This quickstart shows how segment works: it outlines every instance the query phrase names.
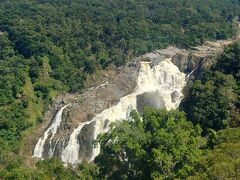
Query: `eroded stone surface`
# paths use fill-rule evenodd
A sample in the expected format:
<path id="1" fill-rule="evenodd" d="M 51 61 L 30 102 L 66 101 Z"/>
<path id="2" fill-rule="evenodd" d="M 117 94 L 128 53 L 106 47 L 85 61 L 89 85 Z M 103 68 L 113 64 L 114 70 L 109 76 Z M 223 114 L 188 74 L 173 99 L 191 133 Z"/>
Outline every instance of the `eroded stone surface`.
<path id="1" fill-rule="evenodd" d="M 65 104 L 71 104 L 63 111 L 62 122 L 52 142 L 55 146 L 54 156 L 61 157 L 61 150 L 66 147 L 70 136 L 74 129 L 78 127 L 79 124 L 91 120 L 95 115 L 112 106 L 118 103 L 120 98 L 133 92 L 136 85 L 140 65 L 139 61 L 144 61 L 151 62 L 152 67 L 157 65 L 166 58 L 171 59 L 174 64 L 184 73 L 188 74 L 196 70 L 196 72 L 200 69 L 209 66 L 213 63 L 216 56 L 223 51 L 223 47 L 232 42 L 226 41 L 218 41 L 216 42 L 208 42 L 201 46 L 195 47 L 189 50 L 180 49 L 172 46 L 165 49 L 159 50 L 149 53 L 137 58 L 125 66 L 120 68 L 110 75 L 104 75 L 102 84 L 86 89 L 82 94 L 63 94 L 58 96 L 53 102 L 51 106 L 44 116 L 44 121 L 33 133 L 30 137 L 28 137 L 30 149 L 29 155 L 32 155 L 33 150 L 39 138 L 42 137 L 44 131 L 50 124 L 58 110 Z M 94 123 L 91 123 L 83 127 L 78 137 L 80 147 L 79 152 L 79 158 L 82 159 L 89 160 L 91 155 L 91 148 L 85 146 L 93 137 L 93 133 Z M 150 106 L 153 102 L 156 107 L 161 107 L 161 104 L 156 104 L 156 102 L 148 99 L 154 99 L 154 92 L 152 93 L 146 93 L 138 96 L 138 107 L 139 111 L 142 111 L 143 107 L 147 102 Z M 43 157 L 48 157 L 49 143 L 47 139 L 44 150 Z M 176 93 L 171 94 L 173 103 L 178 94 Z"/>

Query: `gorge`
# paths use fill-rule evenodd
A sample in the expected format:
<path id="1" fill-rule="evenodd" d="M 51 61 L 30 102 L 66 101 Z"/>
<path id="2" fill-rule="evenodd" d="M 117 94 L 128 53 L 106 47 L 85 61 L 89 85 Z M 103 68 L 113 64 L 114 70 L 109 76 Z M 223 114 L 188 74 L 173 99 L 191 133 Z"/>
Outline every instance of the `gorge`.
<path id="1" fill-rule="evenodd" d="M 67 94 L 63 97 L 56 98 L 50 110 L 45 114 L 44 121 L 36 131 L 34 135 L 30 137 L 35 143 L 31 145 L 33 156 L 38 158 L 57 157 L 62 160 L 65 164 L 74 164 L 83 161 L 92 161 L 99 154 L 99 147 L 93 147 L 92 143 L 99 133 L 103 133 L 107 131 L 110 123 L 119 120 L 128 118 L 132 110 L 136 110 L 141 113 L 143 110 L 144 106 L 151 106 L 156 108 L 177 109 L 184 96 L 184 89 L 186 86 L 197 73 L 199 69 L 209 66 L 213 63 L 213 59 L 223 50 L 224 45 L 231 43 L 227 41 L 218 41 L 216 42 L 208 42 L 204 45 L 187 50 L 171 47 L 161 50 L 157 50 L 140 57 L 122 67 L 112 76 L 106 77 L 103 84 L 90 88 L 83 93 L 73 95 Z"/>

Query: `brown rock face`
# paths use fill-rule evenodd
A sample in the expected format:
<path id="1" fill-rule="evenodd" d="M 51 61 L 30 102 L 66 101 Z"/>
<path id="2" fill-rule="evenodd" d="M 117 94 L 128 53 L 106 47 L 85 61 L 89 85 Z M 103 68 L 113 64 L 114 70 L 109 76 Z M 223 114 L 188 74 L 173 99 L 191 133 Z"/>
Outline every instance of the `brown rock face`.
<path id="1" fill-rule="evenodd" d="M 125 66 L 120 68 L 114 72 L 114 76 L 105 78 L 107 80 L 103 82 L 100 85 L 86 89 L 82 94 L 71 94 L 59 95 L 53 102 L 47 113 L 45 114 L 43 123 L 38 127 L 37 127 L 33 133 L 28 139 L 30 140 L 29 144 L 31 152 L 28 155 L 32 155 L 35 146 L 39 138 L 43 136 L 44 131 L 49 127 L 60 107 L 61 107 L 65 104 L 71 104 L 63 111 L 61 124 L 58 128 L 57 132 L 52 140 L 51 146 L 56 148 L 54 148 L 53 156 L 61 158 L 61 153 L 68 143 L 70 135 L 79 124 L 90 120 L 97 114 L 119 102 L 119 99 L 124 96 L 133 92 L 136 85 L 140 65 L 139 61 L 147 61 L 151 62 L 151 66 L 155 66 L 165 59 L 167 58 L 172 59 L 172 62 L 184 73 L 188 74 L 196 70 L 192 75 L 201 69 L 209 66 L 213 63 L 216 56 L 223 51 L 223 47 L 232 42 L 226 41 L 219 41 L 215 42 L 208 42 L 204 45 L 187 50 L 171 47 L 161 50 L 157 50 L 153 52 L 137 58 Z M 88 160 L 91 158 L 94 123 L 87 124 L 89 125 L 84 126 L 81 132 L 78 136 L 78 142 L 80 147 L 79 152 L 79 158 L 82 160 Z M 157 102 L 153 102 L 154 97 L 154 93 L 150 94 L 143 94 L 138 97 L 140 112 L 145 104 L 152 104 L 158 106 Z M 48 137 L 44 146 L 43 157 L 49 157 L 50 142 Z M 173 100 L 178 94 L 172 94 Z"/>
<path id="2" fill-rule="evenodd" d="M 136 81 L 138 74 L 139 64 L 138 64 L 131 66 L 132 65 L 127 65 L 118 69 L 114 77 L 110 77 L 104 82 L 98 86 L 87 89 L 84 93 L 80 94 L 67 94 L 58 96 L 53 102 L 53 103 L 49 110 L 45 115 L 43 124 L 36 129 L 33 134 L 30 138 L 33 143 L 31 143 L 31 156 L 35 146 L 39 138 L 43 136 L 43 132 L 49 127 L 55 116 L 58 110 L 65 104 L 71 104 L 66 108 L 64 110 L 62 116 L 62 120 L 57 132 L 52 140 L 52 145 L 56 147 L 52 156 L 61 157 L 61 152 L 64 147 L 66 147 L 70 135 L 73 131 L 79 124 L 84 122 L 89 121 L 97 114 L 110 107 L 118 102 L 120 98 L 132 92 L 136 85 Z M 87 160 L 90 158 L 92 147 L 93 129 L 94 123 L 85 126 L 84 127 L 78 137 L 80 146 L 79 158 Z M 44 146 L 43 157 L 49 157 L 50 143 L 49 139 L 47 139 Z"/>

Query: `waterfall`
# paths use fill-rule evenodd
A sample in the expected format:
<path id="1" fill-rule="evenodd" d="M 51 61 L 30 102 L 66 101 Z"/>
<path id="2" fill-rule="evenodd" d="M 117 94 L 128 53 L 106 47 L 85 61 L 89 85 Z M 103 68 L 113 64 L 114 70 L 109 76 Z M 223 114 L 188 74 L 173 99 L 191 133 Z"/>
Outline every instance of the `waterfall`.
<path id="1" fill-rule="evenodd" d="M 62 153 L 61 157 L 63 162 L 73 164 L 82 161 L 78 157 L 79 152 L 79 148 L 78 136 L 85 125 L 90 123 L 95 122 L 94 129 L 94 135 L 93 139 L 97 139 L 96 138 L 98 134 L 106 132 L 109 128 L 105 126 L 105 122 L 108 121 L 113 122 L 117 120 L 127 119 L 129 115 L 129 111 L 134 109 L 136 110 L 140 109 L 140 104 L 143 103 L 152 105 L 157 108 L 166 108 L 167 110 L 179 108 L 178 107 L 183 97 L 182 90 L 186 83 L 185 78 L 185 74 L 179 71 L 178 67 L 174 65 L 170 59 L 167 59 L 152 68 L 151 69 L 150 62 L 141 62 L 141 64 L 137 81 L 137 85 L 133 93 L 127 95 L 121 98 L 119 102 L 115 105 L 108 109 L 106 109 L 99 114 L 96 115 L 91 121 L 79 124 L 79 125 L 72 133 L 69 140 L 68 144 Z M 90 159 L 91 162 L 99 153 L 101 148 L 97 147 L 93 149 L 92 157 Z"/>
<path id="2" fill-rule="evenodd" d="M 51 147 L 52 145 L 52 140 L 54 137 L 57 131 L 57 130 L 61 123 L 62 119 L 62 116 L 63 110 L 70 104 L 66 105 L 59 110 L 56 115 L 48 129 L 44 132 L 44 136 L 39 139 L 36 145 L 34 150 L 33 157 L 39 157 L 39 158 L 43 157 L 44 148 L 45 142 L 51 133 L 51 136 L 49 140 L 50 142 L 50 146 L 49 155 L 52 156 L 54 152 L 55 148 L 56 147 Z"/>
<path id="3" fill-rule="evenodd" d="M 78 137 L 80 133 L 82 128 L 86 125 L 91 123 L 94 121 L 88 121 L 84 123 L 80 123 L 78 127 L 74 130 L 70 136 L 68 144 L 64 149 L 61 156 L 63 162 L 68 163 L 74 164 L 78 162 L 80 162 L 82 161 L 78 158 L 80 145 L 79 144 Z"/>

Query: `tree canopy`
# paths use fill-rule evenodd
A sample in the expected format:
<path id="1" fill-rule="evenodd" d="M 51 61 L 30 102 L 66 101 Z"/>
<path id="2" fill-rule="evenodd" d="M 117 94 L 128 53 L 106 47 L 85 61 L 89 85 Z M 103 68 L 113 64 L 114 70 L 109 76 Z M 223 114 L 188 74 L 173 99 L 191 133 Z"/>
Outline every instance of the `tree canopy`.
<path id="1" fill-rule="evenodd" d="M 236 34 L 234 19 L 239 18 L 240 6 L 238 0 L 208 0 L 204 1 L 198 0 L 101 0 L 2 0 L 0 4 L 0 142 L 0 178 L 9 179 L 94 179 L 99 177 L 108 178 L 120 177 L 125 178 L 184 178 L 190 175 L 194 175 L 195 166 L 202 153 L 202 142 L 200 126 L 203 130 L 202 136 L 206 135 L 205 139 L 212 137 L 216 133 L 208 134 L 229 127 L 238 127 L 240 116 L 240 81 L 239 70 L 240 66 L 239 51 L 240 47 L 239 43 L 228 46 L 211 69 L 203 71 L 191 89 L 185 108 L 186 116 L 181 112 L 147 109 L 141 120 L 138 114 L 133 113 L 133 121 L 115 124 L 111 131 L 98 139 L 102 147 L 100 156 L 96 160 L 96 164 L 83 163 L 76 168 L 64 167 L 62 163 L 55 159 L 40 161 L 32 166 L 23 161 L 19 153 L 23 133 L 40 123 L 42 116 L 51 101 L 58 93 L 63 91 L 72 93 L 81 91 L 89 77 L 106 69 L 125 64 L 130 59 L 156 49 L 160 49 L 170 45 L 186 48 L 201 44 L 206 40 L 227 39 Z M 213 139 L 208 140 L 209 148 L 216 147 L 212 153 L 224 154 L 227 148 L 232 149 L 237 148 L 239 144 L 215 145 Z M 106 167 L 112 163 L 115 168 Z M 229 131 L 229 137 L 234 132 Z M 209 167 L 213 164 L 206 163 Z M 237 157 L 231 156 L 232 160 Z"/>
<path id="2" fill-rule="evenodd" d="M 197 126 L 194 127 L 192 123 L 186 120 L 186 118 L 183 112 L 160 110 L 150 108 L 146 108 L 141 118 L 136 112 L 132 113 L 132 121 L 125 121 L 113 125 L 109 132 L 99 137 L 97 142 L 101 144 L 101 150 L 100 154 L 95 161 L 100 168 L 100 174 L 105 178 L 110 179 L 114 179 L 118 178 L 123 179 L 141 179 L 162 178 L 166 179 L 179 178 L 184 178 L 193 172 L 195 163 L 197 162 L 202 152 L 200 148 L 205 143 L 201 137 L 201 128 Z"/>
<path id="3" fill-rule="evenodd" d="M 239 50 L 240 44 L 239 42 L 235 42 L 225 48 L 224 52 L 218 57 L 216 62 L 213 66 L 208 69 L 202 70 L 197 77 L 190 89 L 190 92 L 183 104 L 182 109 L 186 111 L 189 120 L 190 120 L 195 124 L 199 124 L 205 131 L 209 128 L 216 130 L 223 129 L 227 127 L 239 127 L 240 119 L 240 80 L 238 76 L 240 68 L 239 64 L 240 62 Z"/>

